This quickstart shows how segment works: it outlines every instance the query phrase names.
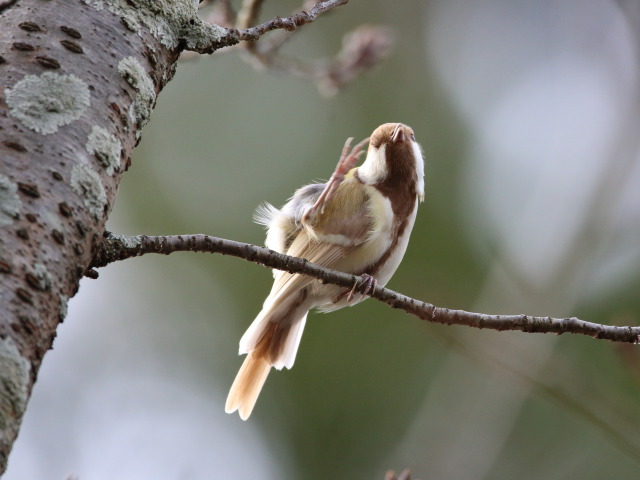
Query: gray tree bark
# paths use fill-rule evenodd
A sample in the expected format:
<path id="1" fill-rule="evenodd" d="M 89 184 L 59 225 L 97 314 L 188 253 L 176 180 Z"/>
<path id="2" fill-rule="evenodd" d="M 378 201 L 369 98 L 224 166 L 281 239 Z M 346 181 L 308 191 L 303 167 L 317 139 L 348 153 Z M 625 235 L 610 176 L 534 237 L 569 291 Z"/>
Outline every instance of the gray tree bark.
<path id="1" fill-rule="evenodd" d="M 173 76 L 180 51 L 186 48 L 207 53 L 221 46 L 238 43 L 238 32 L 203 23 L 197 16 L 198 1 L 185 0 L 140 0 L 136 1 L 72 0 L 0 0 L 0 474 L 4 471 L 44 355 L 50 349 L 56 335 L 56 327 L 65 317 L 68 299 L 74 295 L 104 231 L 105 222 L 117 196 L 119 181 L 131 162 L 131 152 L 138 141 L 160 91 Z"/>

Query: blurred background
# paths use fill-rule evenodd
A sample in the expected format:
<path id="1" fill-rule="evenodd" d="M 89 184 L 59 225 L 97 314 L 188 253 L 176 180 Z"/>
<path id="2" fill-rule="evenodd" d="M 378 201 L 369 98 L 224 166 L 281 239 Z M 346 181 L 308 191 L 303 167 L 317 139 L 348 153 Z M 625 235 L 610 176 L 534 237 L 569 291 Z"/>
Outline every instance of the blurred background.
<path id="1" fill-rule="evenodd" d="M 486 312 L 580 317 L 594 322 L 637 325 L 640 308 L 640 263 L 639 56 L 640 8 L 636 2 L 604 0 L 522 0 L 353 1 L 307 27 L 284 50 L 288 54 L 306 58 L 329 57 L 339 49 L 343 34 L 362 24 L 387 25 L 395 31 L 392 57 L 334 97 L 323 98 L 312 84 L 287 76 L 256 72 L 235 53 L 185 62 L 162 94 L 124 181 L 108 228 L 120 234 L 204 233 L 261 245 L 265 232 L 250 219 L 262 200 L 281 206 L 298 186 L 330 176 L 346 137 L 363 138 L 382 122 L 403 122 L 413 127 L 426 159 L 427 191 L 405 259 L 388 286 L 437 305 Z M 224 413 L 225 396 L 242 360 L 237 354 L 238 339 L 259 310 L 273 280 L 268 270 L 242 260 L 213 255 L 184 253 L 135 259 L 103 268 L 97 281 L 85 279 L 41 371 L 6 476 L 7 480 L 79 478 L 83 480 L 124 479 L 383 479 L 385 470 L 410 468 L 419 479 L 636 479 L 640 463 L 640 359 L 637 348 L 582 337 L 505 333 L 428 324 L 372 300 L 332 314 L 311 314 L 293 370 L 272 373 L 249 422 Z M 263 18 L 295 10 L 297 1 L 268 1 Z"/>

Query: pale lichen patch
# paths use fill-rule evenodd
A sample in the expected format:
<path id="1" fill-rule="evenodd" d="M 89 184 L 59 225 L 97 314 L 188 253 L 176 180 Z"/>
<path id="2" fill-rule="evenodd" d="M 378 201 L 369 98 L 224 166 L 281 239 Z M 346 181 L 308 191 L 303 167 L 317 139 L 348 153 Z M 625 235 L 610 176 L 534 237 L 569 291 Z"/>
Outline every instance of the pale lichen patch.
<path id="1" fill-rule="evenodd" d="M 69 301 L 68 297 L 64 295 L 59 293 L 58 295 L 59 305 L 59 319 L 61 323 L 64 320 L 67 315 L 68 311 L 68 301 Z"/>
<path id="2" fill-rule="evenodd" d="M 118 72 L 136 92 L 128 112 L 131 121 L 135 123 L 141 128 L 149 121 L 156 95 L 153 82 L 138 60 L 130 56 L 122 59 L 118 65 Z"/>
<path id="3" fill-rule="evenodd" d="M 111 234 L 114 239 L 122 243 L 126 249 L 130 249 L 138 247 L 142 241 L 142 236 L 124 236 L 113 234 Z"/>
<path id="4" fill-rule="evenodd" d="M 71 174 L 71 186 L 75 193 L 82 197 L 85 205 L 96 220 L 100 220 L 107 202 L 106 194 L 99 175 L 94 171 L 88 167 L 82 164 L 78 164 L 73 167 Z"/>
<path id="5" fill-rule="evenodd" d="M 123 24 L 124 24 L 126 28 L 135 33 L 138 33 L 140 30 L 140 25 L 138 21 L 135 17 L 134 17 L 130 15 L 126 16 L 122 17 Z"/>
<path id="6" fill-rule="evenodd" d="M 107 174 L 111 175 L 120 169 L 120 156 L 122 147 L 120 142 L 115 136 L 110 134 L 105 128 L 98 126 L 94 126 L 88 137 L 86 148 L 89 154 L 95 155 L 102 166 L 105 167 Z"/>
<path id="7" fill-rule="evenodd" d="M 38 281 L 40 290 L 46 290 L 50 289 L 53 284 L 53 278 L 47 269 L 44 264 L 36 263 L 33 268 L 33 272 L 35 277 Z"/>
<path id="8" fill-rule="evenodd" d="M 5 98 L 11 115 L 19 120 L 28 128 L 38 133 L 45 134 L 53 134 L 62 126 L 69 124 L 79 118 L 90 105 L 90 94 L 87 84 L 79 78 L 73 75 L 62 75 L 52 72 L 46 72 L 40 75 L 27 75 L 10 89 L 6 90 Z"/>
<path id="9" fill-rule="evenodd" d="M 17 185 L 4 175 L 0 175 L 0 227 L 10 225 L 18 217 L 22 204 L 17 192 Z"/>
<path id="10" fill-rule="evenodd" d="M 228 35 L 228 31 L 222 27 L 201 21 L 196 22 L 183 32 L 182 38 L 184 39 L 187 50 L 205 53 L 211 53 L 222 46 L 221 43 L 223 38 Z"/>
<path id="11" fill-rule="evenodd" d="M 222 27 L 204 22 L 198 17 L 198 0 L 137 0 L 134 7 L 129 0 L 82 0 L 88 4 L 99 10 L 106 9 L 121 17 L 126 27 L 131 30 L 140 33 L 138 26 L 146 27 L 151 33 L 156 38 L 167 48 L 174 49 L 183 41 L 187 49 L 197 50 L 221 44 L 224 37 L 228 35 L 228 30 Z"/>
<path id="12" fill-rule="evenodd" d="M 27 404 L 29 387 L 30 364 L 20 353 L 15 343 L 11 338 L 0 338 L 0 389 L 1 393 L 0 398 L 0 443 L 6 445 L 12 443 L 17 434 L 19 426 Z"/>

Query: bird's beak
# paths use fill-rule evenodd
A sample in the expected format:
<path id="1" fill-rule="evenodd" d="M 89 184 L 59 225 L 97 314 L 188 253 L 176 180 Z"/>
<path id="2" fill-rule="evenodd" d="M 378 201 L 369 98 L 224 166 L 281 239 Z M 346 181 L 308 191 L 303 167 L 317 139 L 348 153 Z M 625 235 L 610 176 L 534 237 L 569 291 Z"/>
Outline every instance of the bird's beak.
<path id="1" fill-rule="evenodd" d="M 398 124 L 397 124 L 394 130 L 391 138 L 394 143 L 401 142 L 405 141 L 406 134 L 403 128 L 405 126 L 404 125 L 400 123 Z"/>

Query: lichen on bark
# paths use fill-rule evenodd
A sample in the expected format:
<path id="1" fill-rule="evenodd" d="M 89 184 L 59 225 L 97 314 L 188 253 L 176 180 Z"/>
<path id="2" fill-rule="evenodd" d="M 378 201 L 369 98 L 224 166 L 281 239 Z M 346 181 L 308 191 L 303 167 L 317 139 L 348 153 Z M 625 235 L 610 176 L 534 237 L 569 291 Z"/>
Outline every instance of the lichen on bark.
<path id="1" fill-rule="evenodd" d="M 113 135 L 108 132 L 105 128 L 98 126 L 93 126 L 92 130 L 88 137 L 87 143 L 85 147 L 90 154 L 94 155 L 105 169 L 108 175 L 112 175 L 120 169 L 120 158 L 122 146 L 120 141 Z"/>
<path id="2" fill-rule="evenodd" d="M 18 432 L 19 420 L 23 415 L 27 404 L 29 387 L 30 364 L 21 354 L 13 340 L 8 337 L 0 340 L 0 443 L 3 447 L 13 442 Z M 0 452 L 4 452 L 7 448 L 0 448 Z M 2 459 L 2 464 L 6 463 L 6 459 Z"/>
<path id="3" fill-rule="evenodd" d="M 187 50 L 198 50 L 213 45 L 220 44 L 228 34 L 228 30 L 222 27 L 204 22 L 198 17 L 198 0 L 82 0 L 87 4 L 99 10 L 105 9 L 121 17 L 124 25 L 130 30 L 137 33 L 143 28 L 151 32 L 161 43 L 166 48 L 175 49 L 182 41 Z M 135 8 L 131 8 L 133 3 Z"/>
<path id="4" fill-rule="evenodd" d="M 62 126 L 66 125 L 78 119 L 90 105 L 90 96 L 87 84 L 82 80 L 74 75 L 63 75 L 53 72 L 45 72 L 40 75 L 28 75 L 19 81 L 11 88 L 6 90 L 6 102 L 10 109 L 9 113 L 28 128 L 38 133 L 45 134 L 53 134 Z"/>

